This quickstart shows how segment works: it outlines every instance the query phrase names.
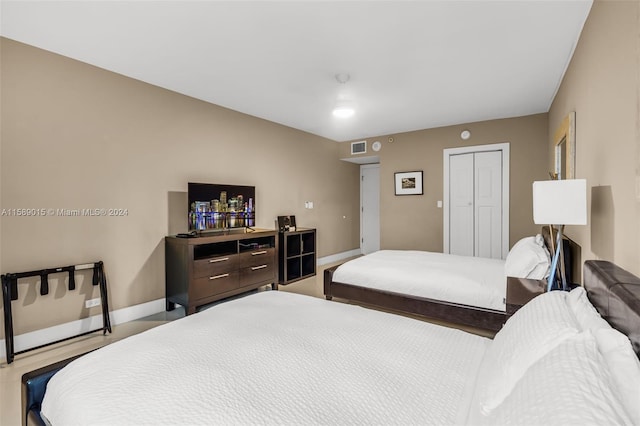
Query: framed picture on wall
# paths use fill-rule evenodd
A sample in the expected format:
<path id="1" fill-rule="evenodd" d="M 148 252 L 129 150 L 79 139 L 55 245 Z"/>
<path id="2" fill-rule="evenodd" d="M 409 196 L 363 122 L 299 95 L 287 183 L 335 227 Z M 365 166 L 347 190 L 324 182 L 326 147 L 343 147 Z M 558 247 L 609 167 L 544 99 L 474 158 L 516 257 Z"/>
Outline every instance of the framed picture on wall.
<path id="1" fill-rule="evenodd" d="M 394 174 L 395 182 L 395 195 L 423 195 L 423 171 L 412 171 L 410 172 L 397 172 Z"/>

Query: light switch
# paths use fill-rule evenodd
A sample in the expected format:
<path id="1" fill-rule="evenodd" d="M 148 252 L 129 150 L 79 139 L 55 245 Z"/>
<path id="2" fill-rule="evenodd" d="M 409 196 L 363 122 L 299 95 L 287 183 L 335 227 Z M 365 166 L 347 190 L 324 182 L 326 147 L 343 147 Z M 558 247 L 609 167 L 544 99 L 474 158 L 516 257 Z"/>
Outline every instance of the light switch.
<path id="1" fill-rule="evenodd" d="M 442 208 L 443 206 L 443 204 L 441 200 L 438 200 L 437 202 L 437 206 L 438 208 Z"/>

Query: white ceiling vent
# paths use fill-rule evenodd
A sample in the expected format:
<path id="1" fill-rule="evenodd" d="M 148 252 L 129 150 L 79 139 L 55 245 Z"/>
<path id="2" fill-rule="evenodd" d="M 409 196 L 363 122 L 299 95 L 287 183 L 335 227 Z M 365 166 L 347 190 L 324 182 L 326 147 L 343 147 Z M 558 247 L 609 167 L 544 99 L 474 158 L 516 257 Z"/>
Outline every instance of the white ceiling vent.
<path id="1" fill-rule="evenodd" d="M 366 153 L 366 139 L 365 141 L 353 142 L 351 144 L 351 154 L 361 154 Z"/>

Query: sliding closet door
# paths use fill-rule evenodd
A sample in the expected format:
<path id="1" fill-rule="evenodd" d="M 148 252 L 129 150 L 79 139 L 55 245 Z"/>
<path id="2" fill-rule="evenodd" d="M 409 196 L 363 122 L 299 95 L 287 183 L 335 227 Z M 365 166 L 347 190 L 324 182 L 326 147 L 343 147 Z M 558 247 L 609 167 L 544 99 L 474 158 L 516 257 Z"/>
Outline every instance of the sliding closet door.
<path id="1" fill-rule="evenodd" d="M 470 256 L 474 255 L 474 166 L 474 154 L 451 155 L 449 164 L 450 176 L 450 249 L 451 254 Z"/>
<path id="2" fill-rule="evenodd" d="M 460 255 L 502 259 L 503 253 L 503 150 L 471 152 L 452 155 L 448 155 L 449 184 L 448 211 L 449 215 L 448 228 L 448 253 Z"/>
<path id="3" fill-rule="evenodd" d="M 500 259 L 502 254 L 502 152 L 497 150 L 492 152 L 480 152 L 474 154 L 475 166 L 474 198 L 475 210 L 474 237 L 475 243 L 474 252 L 475 256 Z"/>

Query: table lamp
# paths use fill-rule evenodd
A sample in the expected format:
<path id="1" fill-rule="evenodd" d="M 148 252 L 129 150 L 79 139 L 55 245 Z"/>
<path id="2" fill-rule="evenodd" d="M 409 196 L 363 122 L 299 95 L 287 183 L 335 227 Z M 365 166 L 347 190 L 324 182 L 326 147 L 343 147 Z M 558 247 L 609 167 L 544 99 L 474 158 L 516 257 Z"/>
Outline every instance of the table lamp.
<path id="1" fill-rule="evenodd" d="M 551 290 L 556 279 L 558 262 L 563 254 L 562 245 L 563 230 L 565 225 L 587 225 L 586 179 L 568 179 L 563 180 L 533 181 L 533 216 L 535 224 L 558 226 L 556 246 L 552 261 L 547 290 Z M 562 289 L 567 290 L 566 276 L 563 261 L 561 261 L 560 275 L 562 283 Z"/>

